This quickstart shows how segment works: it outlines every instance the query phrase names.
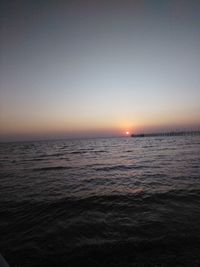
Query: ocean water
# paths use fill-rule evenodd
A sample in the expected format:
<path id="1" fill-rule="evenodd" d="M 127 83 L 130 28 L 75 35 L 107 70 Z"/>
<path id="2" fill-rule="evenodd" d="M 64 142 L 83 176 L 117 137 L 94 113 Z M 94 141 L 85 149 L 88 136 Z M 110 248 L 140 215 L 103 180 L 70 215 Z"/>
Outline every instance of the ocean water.
<path id="1" fill-rule="evenodd" d="M 11 266 L 25 267 L 52 266 L 200 266 L 200 136 L 184 136 L 172 137 L 122 138 L 47 141 L 11 143 L 0 143 L 0 252 L 6 259 Z"/>

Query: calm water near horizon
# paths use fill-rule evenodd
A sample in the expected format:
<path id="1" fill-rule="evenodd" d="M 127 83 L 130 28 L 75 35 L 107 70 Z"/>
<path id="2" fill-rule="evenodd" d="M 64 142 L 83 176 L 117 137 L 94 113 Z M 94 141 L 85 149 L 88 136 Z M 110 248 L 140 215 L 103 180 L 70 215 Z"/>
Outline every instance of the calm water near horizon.
<path id="1" fill-rule="evenodd" d="M 200 266 L 200 136 L 173 136 L 167 137 L 132 138 L 115 138 L 49 141 L 10 143 L 0 143 L 0 237 L 0 252 L 7 260 L 10 266 L 31 267 L 44 266 L 108 266 Z"/>

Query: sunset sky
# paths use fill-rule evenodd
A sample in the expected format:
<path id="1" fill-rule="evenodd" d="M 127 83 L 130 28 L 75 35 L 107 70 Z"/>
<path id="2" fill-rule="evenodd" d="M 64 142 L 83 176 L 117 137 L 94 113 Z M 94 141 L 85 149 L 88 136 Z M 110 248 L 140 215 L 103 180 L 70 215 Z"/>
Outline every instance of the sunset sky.
<path id="1" fill-rule="evenodd" d="M 148 132 L 171 129 L 200 128 L 200 1 L 171 0 L 136 0 L 110 0 L 98 0 L 44 1 L 38 0 L 10 1 L 1 1 L 0 58 L 0 140 L 17 140 L 39 138 L 48 138 L 92 136 L 114 136 L 125 135 L 126 131 L 133 132 Z"/>

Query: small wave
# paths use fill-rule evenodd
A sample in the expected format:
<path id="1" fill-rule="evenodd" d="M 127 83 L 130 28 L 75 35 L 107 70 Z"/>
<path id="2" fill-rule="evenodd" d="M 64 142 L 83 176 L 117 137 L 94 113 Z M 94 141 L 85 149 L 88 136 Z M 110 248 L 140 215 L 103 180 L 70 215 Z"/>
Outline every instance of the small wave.
<path id="1" fill-rule="evenodd" d="M 35 171 L 46 171 L 57 170 L 70 169 L 73 167 L 65 166 L 55 166 L 51 167 L 44 167 L 32 169 Z"/>
<path id="2" fill-rule="evenodd" d="M 116 166 L 111 166 L 105 167 L 95 168 L 96 171 L 114 171 L 112 170 L 121 171 L 131 170 L 138 169 L 142 169 L 146 167 L 147 166 L 138 166 L 122 165 L 114 165 Z"/>
<path id="3" fill-rule="evenodd" d="M 43 154 L 37 155 L 41 158 L 43 158 L 56 157 L 63 156 L 65 154 L 61 153 L 56 153 L 54 154 Z"/>
<path id="4" fill-rule="evenodd" d="M 79 151 L 73 151 L 68 154 L 84 154 L 88 152 L 89 151 L 81 150 Z"/>
<path id="5" fill-rule="evenodd" d="M 43 161 L 45 159 L 41 158 L 33 158 L 29 159 L 25 159 L 24 161 L 26 162 L 39 161 Z M 15 160 L 15 162 L 16 162 L 16 161 Z"/>

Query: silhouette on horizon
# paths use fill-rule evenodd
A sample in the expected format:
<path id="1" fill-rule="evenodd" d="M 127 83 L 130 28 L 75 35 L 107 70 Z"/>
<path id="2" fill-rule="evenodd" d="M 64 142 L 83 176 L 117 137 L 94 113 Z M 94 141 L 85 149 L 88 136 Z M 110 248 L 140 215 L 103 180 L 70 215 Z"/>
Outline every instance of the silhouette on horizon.
<path id="1" fill-rule="evenodd" d="M 148 133 L 144 134 L 146 133 L 136 134 L 131 134 L 131 137 L 149 137 L 166 136 L 184 136 L 191 135 L 193 136 L 200 135 L 200 131 L 171 131 L 169 132 L 152 133 Z"/>

